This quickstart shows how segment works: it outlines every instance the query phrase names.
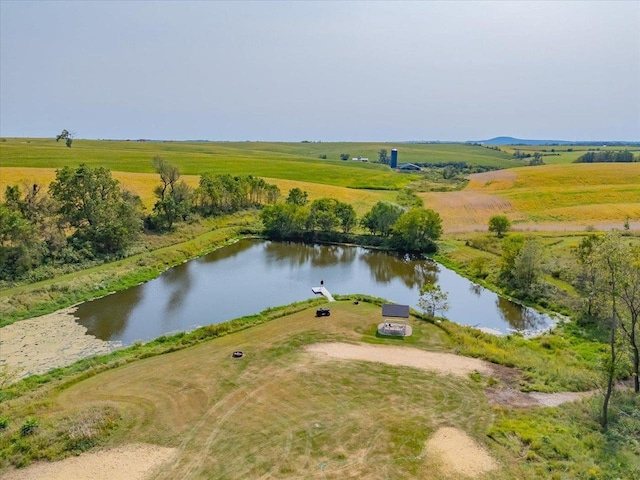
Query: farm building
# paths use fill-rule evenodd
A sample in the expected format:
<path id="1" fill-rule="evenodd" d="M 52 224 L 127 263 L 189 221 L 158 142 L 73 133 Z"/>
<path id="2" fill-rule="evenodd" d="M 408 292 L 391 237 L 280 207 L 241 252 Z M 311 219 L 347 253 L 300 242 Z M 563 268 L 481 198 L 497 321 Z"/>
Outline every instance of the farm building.
<path id="1" fill-rule="evenodd" d="M 404 163 L 406 164 L 402 164 L 397 167 L 398 170 L 407 171 L 420 171 L 421 167 L 417 165 L 410 163 Z"/>
<path id="2" fill-rule="evenodd" d="M 378 334 L 382 335 L 397 336 L 410 336 L 412 333 L 412 327 L 406 323 L 409 317 L 409 306 L 407 305 L 384 304 L 382 308 L 383 323 L 378 324 Z"/>
<path id="3" fill-rule="evenodd" d="M 353 157 L 352 160 L 355 161 L 367 162 L 370 160 L 366 157 L 363 157 L 359 156 L 357 157 Z"/>

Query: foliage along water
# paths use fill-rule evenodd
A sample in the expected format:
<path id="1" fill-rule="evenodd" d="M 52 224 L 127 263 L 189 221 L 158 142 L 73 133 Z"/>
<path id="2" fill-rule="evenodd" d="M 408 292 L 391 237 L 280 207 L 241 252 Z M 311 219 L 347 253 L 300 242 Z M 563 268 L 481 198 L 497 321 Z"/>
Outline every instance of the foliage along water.
<path id="1" fill-rule="evenodd" d="M 509 301 L 430 260 L 388 254 L 356 247 L 244 240 L 168 270 L 154 280 L 105 297 L 81 304 L 76 313 L 80 323 L 88 328 L 88 333 L 104 340 L 121 341 L 125 346 L 138 340 L 147 341 L 165 334 L 191 330 L 199 326 L 219 323 L 274 307 L 313 297 L 311 288 L 322 283 L 333 294 L 364 294 L 384 298 L 394 303 L 407 304 L 418 310 L 419 289 L 425 282 L 434 281 L 449 295 L 450 309 L 443 315 L 455 322 L 507 333 L 512 330 L 536 331 L 547 327 L 553 322 L 548 316 Z"/>

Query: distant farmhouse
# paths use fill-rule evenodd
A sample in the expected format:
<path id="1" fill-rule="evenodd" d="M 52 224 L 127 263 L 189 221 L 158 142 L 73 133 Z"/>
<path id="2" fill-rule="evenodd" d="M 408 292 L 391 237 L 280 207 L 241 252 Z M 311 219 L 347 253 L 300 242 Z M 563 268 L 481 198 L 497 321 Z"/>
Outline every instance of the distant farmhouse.
<path id="1" fill-rule="evenodd" d="M 363 157 L 359 156 L 357 157 L 353 157 L 352 160 L 355 161 L 367 162 L 370 160 L 366 157 Z"/>

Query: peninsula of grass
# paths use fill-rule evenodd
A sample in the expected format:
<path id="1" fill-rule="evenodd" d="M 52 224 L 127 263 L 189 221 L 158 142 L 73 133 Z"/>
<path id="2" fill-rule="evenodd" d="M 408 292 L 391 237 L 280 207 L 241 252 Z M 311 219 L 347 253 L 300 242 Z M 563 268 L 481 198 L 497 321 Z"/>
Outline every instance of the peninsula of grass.
<path id="1" fill-rule="evenodd" d="M 375 324 L 379 321 L 381 300 L 346 295 L 331 305 L 331 317 L 315 318 L 314 311 L 323 298 L 272 309 L 224 324 L 200 328 L 193 332 L 164 337 L 31 378 L 2 391 L 0 413 L 4 426 L 0 434 L 0 471 L 42 459 L 55 460 L 99 446 L 110 448 L 140 442 L 176 448 L 179 456 L 159 473 L 159 478 L 255 478 L 266 474 L 282 478 L 306 476 L 380 478 L 380 471 L 388 478 L 450 478 L 445 465 L 433 460 L 425 446 L 427 439 L 443 426 L 464 431 L 496 459 L 500 468 L 490 473 L 492 479 L 577 478 L 638 478 L 640 459 L 631 433 L 640 426 L 638 399 L 631 397 L 617 401 L 619 419 L 605 436 L 592 419 L 595 398 L 551 408 L 516 409 L 490 406 L 483 389 L 503 384 L 501 379 L 475 374 L 462 378 L 378 363 L 324 359 L 306 354 L 303 347 L 320 342 L 372 343 L 398 346 L 398 340 L 376 337 Z M 475 337 L 481 358 L 493 355 L 494 341 L 449 322 L 438 324 L 414 314 L 410 320 L 415 336 L 400 342 L 414 349 L 442 352 L 457 351 Z M 535 376 L 550 379 L 574 363 L 570 376 L 580 371 L 589 376 L 590 362 L 570 360 L 578 351 L 569 344 L 557 344 L 551 335 L 552 350 L 532 348 L 525 342 L 512 339 L 508 363 L 523 364 L 536 357 Z M 236 349 L 245 352 L 241 360 L 230 357 Z M 67 435 L 84 425 L 83 434 Z M 566 355 L 551 354 L 555 348 L 566 351 Z"/>

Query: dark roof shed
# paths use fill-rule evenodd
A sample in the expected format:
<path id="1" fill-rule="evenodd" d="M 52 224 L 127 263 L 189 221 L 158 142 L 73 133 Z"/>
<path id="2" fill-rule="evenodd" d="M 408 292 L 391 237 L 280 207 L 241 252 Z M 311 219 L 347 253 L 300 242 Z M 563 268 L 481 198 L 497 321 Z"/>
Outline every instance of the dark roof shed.
<path id="1" fill-rule="evenodd" d="M 409 318 L 409 306 L 407 305 L 383 304 L 382 309 L 382 316 L 387 317 L 392 317 Z"/>

